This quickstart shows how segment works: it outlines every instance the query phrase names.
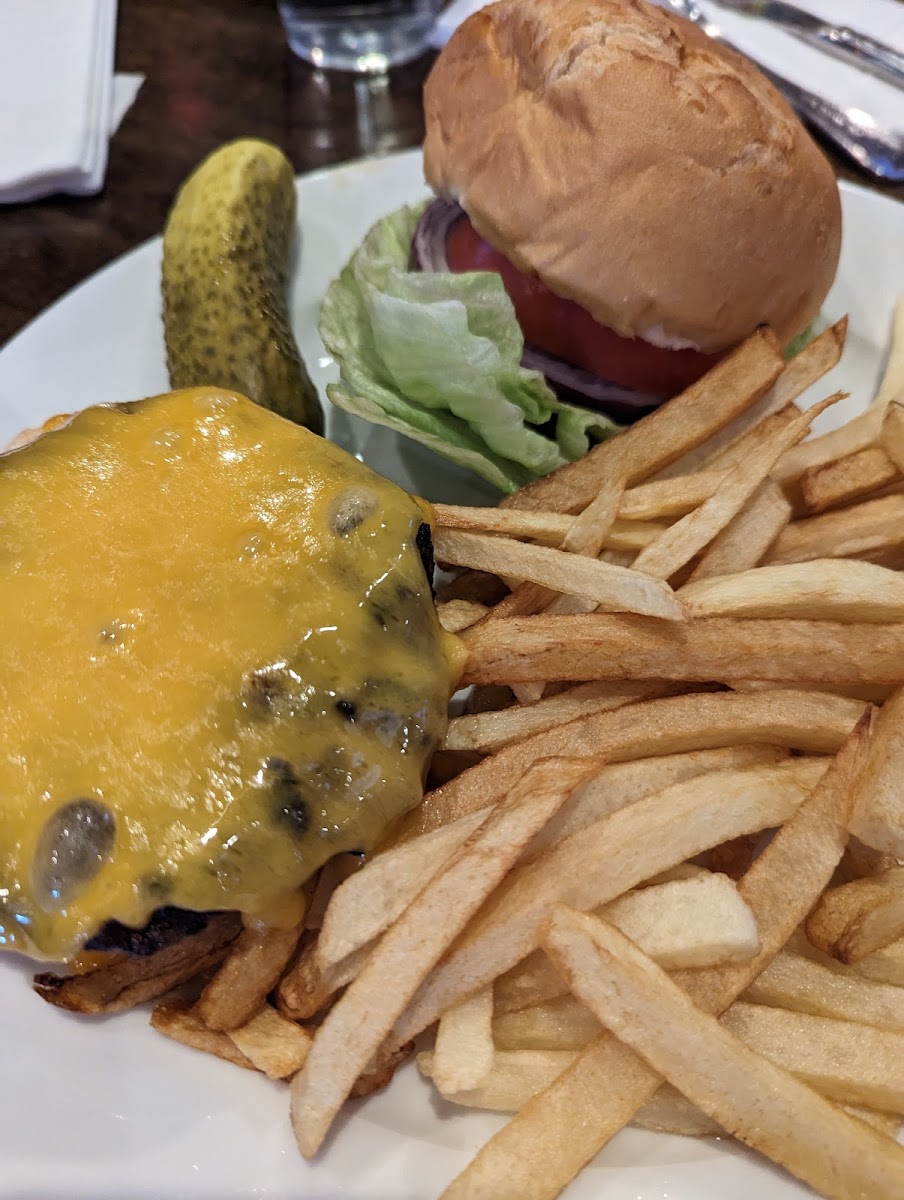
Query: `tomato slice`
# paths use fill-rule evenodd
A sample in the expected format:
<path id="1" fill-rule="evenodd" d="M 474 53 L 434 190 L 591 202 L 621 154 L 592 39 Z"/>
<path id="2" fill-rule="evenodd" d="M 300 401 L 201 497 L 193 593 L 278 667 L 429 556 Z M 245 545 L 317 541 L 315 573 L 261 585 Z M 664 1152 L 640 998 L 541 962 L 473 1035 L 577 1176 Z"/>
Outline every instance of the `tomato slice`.
<path id="1" fill-rule="evenodd" d="M 463 215 L 452 228 L 447 237 L 446 252 L 449 268 L 454 272 L 493 271 L 501 276 L 527 343 L 614 383 L 669 399 L 701 377 L 720 357 L 690 349 L 674 350 L 657 347 L 639 338 L 626 338 L 594 320 L 590 314 L 575 302 L 555 296 L 537 277 L 524 274 L 477 233 L 467 216 Z"/>

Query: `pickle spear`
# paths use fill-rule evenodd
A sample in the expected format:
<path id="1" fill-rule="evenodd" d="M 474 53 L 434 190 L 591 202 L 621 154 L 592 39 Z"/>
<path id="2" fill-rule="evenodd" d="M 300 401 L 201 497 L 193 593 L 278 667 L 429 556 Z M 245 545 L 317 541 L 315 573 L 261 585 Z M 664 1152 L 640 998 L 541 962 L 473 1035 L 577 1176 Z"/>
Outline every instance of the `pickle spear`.
<path id="1" fill-rule="evenodd" d="M 241 139 L 217 149 L 199 165 L 182 186 L 171 209 L 164 232 L 162 278 L 163 314 L 171 388 L 211 385 L 241 392 L 262 406 L 321 434 L 324 425 L 320 403 L 291 331 L 287 301 L 289 260 L 295 223 L 296 197 L 292 165 L 276 146 L 256 139 Z"/>

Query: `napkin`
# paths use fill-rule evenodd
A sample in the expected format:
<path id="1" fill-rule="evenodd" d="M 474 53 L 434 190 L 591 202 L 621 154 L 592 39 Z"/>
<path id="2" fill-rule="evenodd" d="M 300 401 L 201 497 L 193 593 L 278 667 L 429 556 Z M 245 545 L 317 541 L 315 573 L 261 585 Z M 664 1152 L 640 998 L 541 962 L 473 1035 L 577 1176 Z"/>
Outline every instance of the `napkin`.
<path id="1" fill-rule="evenodd" d="M 904 131 L 904 93 L 895 87 L 806 44 L 766 20 L 735 14 L 713 0 L 697 0 L 708 18 L 720 27 L 727 39 L 754 58 L 796 83 L 844 108 L 857 107 L 870 114 L 883 126 Z M 904 5 L 896 0 L 794 0 L 796 5 L 836 24 L 846 24 L 904 51 Z M 443 46 L 460 22 L 483 6 L 480 0 L 454 0 L 440 16 L 434 31 L 434 45 Z"/>
<path id="2" fill-rule="evenodd" d="M 0 0 L 0 166 L 0 203 L 17 203 L 60 192 L 75 195 L 91 195 L 101 190 L 106 170 L 109 137 L 137 95 L 143 76 L 113 76 L 117 0 Z"/>

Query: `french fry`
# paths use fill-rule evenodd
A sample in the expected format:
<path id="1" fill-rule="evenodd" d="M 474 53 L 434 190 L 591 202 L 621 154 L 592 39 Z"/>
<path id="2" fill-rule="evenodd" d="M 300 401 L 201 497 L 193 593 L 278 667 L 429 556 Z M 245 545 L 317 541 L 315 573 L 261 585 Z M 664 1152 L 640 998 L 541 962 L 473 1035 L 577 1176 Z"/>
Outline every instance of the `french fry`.
<path id="1" fill-rule="evenodd" d="M 301 1153 L 309 1158 L 319 1147 L 341 1105 L 418 986 L 520 854 L 522 848 L 584 778 L 599 766 L 598 760 L 570 761 L 552 759 L 534 766 L 440 870 L 381 940 L 343 996 L 331 1009 L 317 1033 L 306 1063 L 292 1082 L 291 1103 L 293 1125 Z M 388 1049 L 393 1052 L 410 1039 L 402 1039 Z"/>
<path id="2" fill-rule="evenodd" d="M 715 773 L 678 784 L 618 811 L 558 844 L 539 858 L 512 871 L 439 967 L 425 980 L 394 1027 L 390 1045 L 404 1044 L 437 1019 L 448 1007 L 485 986 L 537 948 L 538 926 L 558 902 L 588 910 L 609 902 L 649 877 L 728 838 L 780 825 L 796 811 L 825 769 L 813 760 L 794 760 L 774 768 Z"/>
<path id="3" fill-rule="evenodd" d="M 645 480 L 703 442 L 757 402 L 779 376 L 784 366 L 775 338 L 769 331 L 759 330 L 686 391 L 607 442 L 600 443 L 581 459 L 566 465 L 500 502 L 505 507 L 579 513 L 591 502 L 609 476 L 612 461 L 621 461 L 628 487 Z"/>
<path id="4" fill-rule="evenodd" d="M 477 1088 L 493 1069 L 495 1051 L 493 1035 L 493 993 L 491 988 L 487 988 L 466 999 L 443 1014 L 438 1025 L 432 1061 L 432 1074 L 438 1090 L 445 1095 Z"/>
<path id="5" fill-rule="evenodd" d="M 568 801 L 531 842 L 524 855 L 525 859 L 538 856 L 541 851 L 556 844 L 600 819 L 636 801 L 681 781 L 723 770 L 774 766 L 788 759 L 788 752 L 773 746 L 750 745 L 695 751 L 609 764 L 575 791 Z"/>
<path id="6" fill-rule="evenodd" d="M 904 473 L 904 391 L 900 399 L 890 402 L 884 412 L 880 434 L 880 441 L 882 448 L 899 472 Z"/>
<path id="7" fill-rule="evenodd" d="M 243 928 L 217 972 L 204 989 L 196 1005 L 197 1014 L 207 1027 L 216 1031 L 227 1032 L 247 1023 L 263 1006 L 267 995 L 274 988 L 299 941 L 304 925 L 286 928 L 256 924 Z"/>
<path id="8" fill-rule="evenodd" d="M 904 1033 L 904 989 L 860 977 L 854 972 L 830 969 L 808 958 L 784 949 L 748 987 L 742 998 L 754 1003 L 865 1024 L 872 1027 Z"/>
<path id="9" fill-rule="evenodd" d="M 604 753 L 610 763 L 645 757 L 731 746 L 779 746 L 818 754 L 834 752 L 840 747 L 864 711 L 864 704 L 825 693 L 778 690 L 760 693 L 739 694 L 731 693 L 693 694 L 643 702 L 609 713 L 590 715 L 505 748 L 429 794 L 421 805 L 404 819 L 396 833 L 396 842 L 405 841 L 496 801 L 513 785 L 530 763 L 551 755 L 580 756 Z"/>
<path id="10" fill-rule="evenodd" d="M 730 574 L 757 566 L 764 558 L 791 518 L 791 506 L 774 480 L 767 479 L 760 485 L 749 502 L 712 541 L 700 558 L 690 577 L 689 583 L 714 576 Z"/>
<path id="11" fill-rule="evenodd" d="M 730 1031 L 758 1054 L 793 1074 L 824 1095 L 839 1102 L 855 1103 L 883 1111 L 900 1114 L 904 1107 L 904 1034 L 872 1028 L 864 1024 L 794 1012 L 762 1005 L 737 1002 L 722 1018 L 723 1027 Z"/>
<path id="12" fill-rule="evenodd" d="M 34 977 L 34 990 L 44 999 L 56 1006 L 75 1012 L 90 1014 L 119 1012 L 164 995 L 183 982 L 214 967 L 224 959 L 241 930 L 241 919 L 233 913 L 215 915 L 200 932 L 187 936 L 151 955 L 123 957 L 79 975 L 59 976 L 52 973 L 40 973 Z"/>
<path id="13" fill-rule="evenodd" d="M 826 559 L 800 563 L 761 567 L 733 575 L 726 575 L 687 584 L 677 594 L 691 617 L 722 616 L 802 619 L 862 623 L 896 623 L 904 621 L 904 575 L 874 564 L 852 560 Z"/>
<path id="14" fill-rule="evenodd" d="M 607 905 L 600 915 L 620 929 L 646 953 L 666 969 L 697 968 L 752 959 L 759 953 L 760 945 L 756 923 L 748 906 L 739 894 L 733 881 L 723 874 L 705 873 L 689 879 L 651 885 L 625 895 Z"/>
<path id="15" fill-rule="evenodd" d="M 736 449 L 748 432 L 776 413 L 781 411 L 794 402 L 838 363 L 845 344 L 848 320 L 843 318 L 821 333 L 789 361 L 774 384 L 760 399 L 701 444 L 684 454 L 668 467 L 657 473 L 658 480 L 709 469 L 715 458 L 736 462 Z"/>
<path id="16" fill-rule="evenodd" d="M 494 565 L 501 572 L 553 590 L 586 598 L 615 611 L 639 612 L 673 621 L 683 620 L 683 611 L 668 587 L 627 568 L 618 567 L 576 554 L 494 536 L 438 529 L 434 542 L 437 559 L 455 564 L 487 568 Z"/>
<path id="17" fill-rule="evenodd" d="M 533 703 L 516 705 L 500 711 L 455 717 L 450 720 L 443 745 L 449 749 L 488 752 L 542 731 L 558 726 L 590 713 L 611 711 L 628 704 L 673 693 L 676 685 L 655 680 L 646 680 L 625 683 L 593 682 L 577 685 L 557 694 Z"/>
<path id="18" fill-rule="evenodd" d="M 779 535 L 765 559 L 770 563 L 786 563 L 826 558 L 855 558 L 895 567 L 904 562 L 904 495 L 892 495 L 866 501 L 848 508 L 792 522 Z"/>
<path id="19" fill-rule="evenodd" d="M 864 879 L 856 880 L 826 891 L 806 921 L 808 939 L 825 953 L 843 963 L 854 963 L 904 937 L 904 868 L 897 867 Z"/>
<path id="20" fill-rule="evenodd" d="M 817 467 L 811 468 L 804 472 L 799 481 L 801 493 L 806 511 L 813 515 L 838 507 L 850 504 L 884 488 L 900 479 L 900 472 L 883 448 L 873 446 Z"/>
<path id="21" fill-rule="evenodd" d="M 276 1008 L 284 1016 L 294 1021 L 304 1021 L 321 1014 L 341 990 L 356 976 L 363 965 L 372 947 L 370 942 L 365 943 L 357 950 L 349 954 L 334 966 L 327 969 L 321 968 L 317 956 L 317 942 L 308 942 L 303 947 L 280 980 L 274 994 Z"/>
<path id="22" fill-rule="evenodd" d="M 730 470 L 712 497 L 697 509 L 680 519 L 640 553 L 635 561 L 634 568 L 661 579 L 669 579 L 712 541 L 734 518 L 766 478 L 782 452 L 804 437 L 815 417 L 842 397 L 843 393 L 836 393 L 793 419 L 784 427 L 753 442 L 744 458 Z M 753 432 L 760 434 L 762 426 Z"/>
<path id="23" fill-rule="evenodd" d="M 618 516 L 627 521 L 654 521 L 686 514 L 710 498 L 724 479 L 725 470 L 713 470 L 645 483 L 626 490 L 623 495 L 618 510 Z"/>
<path id="24" fill-rule="evenodd" d="M 492 1024 L 492 1040 L 500 1052 L 535 1051 L 578 1051 L 599 1034 L 601 1027 L 598 1018 L 568 991 L 559 996 L 526 1008 L 495 1014 Z"/>
<path id="25" fill-rule="evenodd" d="M 873 408 L 878 408 L 881 412 L 889 402 L 902 399 L 904 395 L 904 293 L 897 297 L 893 313 L 890 338 L 889 351 L 883 376 L 873 403 Z"/>
<path id="26" fill-rule="evenodd" d="M 688 996 L 617 930 L 596 919 L 561 908 L 550 921 L 543 942 L 569 976 L 578 995 L 612 1031 L 707 1114 L 741 1140 L 767 1155 L 828 1197 L 849 1200 L 866 1195 L 876 1199 L 899 1197 L 904 1183 L 904 1149 L 860 1121 L 855 1120 L 782 1069 L 745 1047 L 710 1014 L 696 1008 Z"/>
<path id="27" fill-rule="evenodd" d="M 573 553 L 594 557 L 600 554 L 607 543 L 607 539 L 617 517 L 625 490 L 624 469 L 616 452 L 618 448 L 617 442 L 613 448 L 614 459 L 610 464 L 610 472 L 590 504 L 575 517 L 562 540 L 562 549 Z"/>
<path id="28" fill-rule="evenodd" d="M 872 756 L 858 791 L 851 826 L 852 833 L 868 846 L 898 858 L 904 858 L 904 728 L 904 689 L 900 689 L 883 705 L 876 724 L 876 734 Z"/>
<path id="29" fill-rule="evenodd" d="M 470 1164 L 443 1193 L 443 1200 L 552 1200 L 654 1094 L 662 1078 L 623 1044 L 606 1034 L 590 1043 L 551 1084 L 524 1107 L 513 1120 L 484 1145 Z M 693 1002 L 709 1012 L 721 1013 L 753 982 L 789 939 L 829 881 L 843 853 L 856 780 L 862 771 L 869 745 L 869 717 L 863 718 L 813 793 L 758 858 L 740 884 L 740 892 L 754 913 L 763 948 L 752 962 L 677 973 L 676 981 Z"/>
<path id="30" fill-rule="evenodd" d="M 376 856 L 358 873 L 347 880 L 338 888 L 326 913 L 314 953 L 319 968 L 326 973 L 375 939 L 400 917 L 407 906 L 455 851 L 477 830 L 490 813 L 490 807 L 486 807 Z"/>
<path id="31" fill-rule="evenodd" d="M 248 1057 L 238 1049 L 228 1034 L 210 1030 L 194 1011 L 169 1004 L 159 1004 L 152 1012 L 150 1023 L 154 1029 L 180 1043 L 250 1070 L 257 1069 Z"/>
<path id="32" fill-rule="evenodd" d="M 517 1111 L 535 1094 L 549 1084 L 575 1057 L 575 1051 L 559 1050 L 548 1051 L 517 1050 L 495 1052 L 492 1068 L 478 1086 L 469 1089 L 447 1090 L 436 1070 L 436 1053 L 428 1050 L 417 1055 L 417 1062 L 421 1074 L 431 1079 L 444 1098 L 462 1106 L 505 1112 Z"/>
<path id="33" fill-rule="evenodd" d="M 457 633 L 475 623 L 487 615 L 490 610 L 488 606 L 480 604 L 474 601 L 460 600 L 451 600 L 437 606 L 437 614 L 443 628 L 448 632 Z"/>
<path id="34" fill-rule="evenodd" d="M 247 1023 L 231 1031 L 226 1035 L 240 1052 L 256 1068 L 272 1079 L 283 1079 L 295 1074 L 302 1066 L 308 1054 L 312 1040 L 312 1034 L 298 1024 L 284 1017 L 269 1005 L 265 1006 Z"/>
<path id="35" fill-rule="evenodd" d="M 840 967 L 839 970 L 850 970 L 867 979 L 904 988 L 904 941 L 900 940 L 858 960 L 848 968 Z"/>
<path id="36" fill-rule="evenodd" d="M 689 682 L 709 682 L 715 679 L 781 680 L 792 676 L 797 682 L 828 685 L 867 684 L 899 684 L 904 682 L 904 625 L 728 617 L 707 617 L 685 622 L 661 622 L 631 615 L 593 612 L 579 615 L 517 617 L 467 630 L 464 639 L 469 652 L 463 683 L 540 682 L 551 680 L 634 680 L 655 678 Z"/>

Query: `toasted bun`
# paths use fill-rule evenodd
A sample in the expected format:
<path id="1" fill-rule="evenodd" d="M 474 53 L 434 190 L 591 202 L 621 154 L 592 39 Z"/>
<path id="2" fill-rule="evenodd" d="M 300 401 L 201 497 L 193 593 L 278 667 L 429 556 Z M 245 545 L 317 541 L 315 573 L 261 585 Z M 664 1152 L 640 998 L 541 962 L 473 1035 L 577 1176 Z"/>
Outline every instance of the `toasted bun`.
<path id="1" fill-rule="evenodd" d="M 814 318 L 834 278 L 840 249 L 840 201 L 833 171 L 782 97 L 749 62 L 710 40 L 692 24 L 642 0 L 502 0 L 468 18 L 441 53 L 426 85 L 425 174 L 436 191 L 460 201 L 479 233 L 523 271 L 535 273 L 552 291 L 583 306 L 600 322 L 627 336 L 637 335 L 662 345 L 682 340 L 712 352 L 731 346 L 765 322 L 785 342 Z"/>

